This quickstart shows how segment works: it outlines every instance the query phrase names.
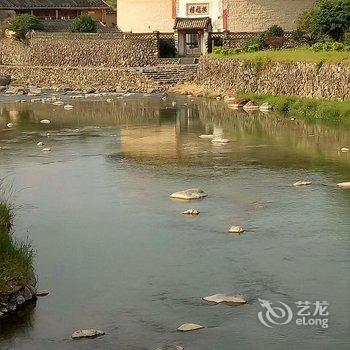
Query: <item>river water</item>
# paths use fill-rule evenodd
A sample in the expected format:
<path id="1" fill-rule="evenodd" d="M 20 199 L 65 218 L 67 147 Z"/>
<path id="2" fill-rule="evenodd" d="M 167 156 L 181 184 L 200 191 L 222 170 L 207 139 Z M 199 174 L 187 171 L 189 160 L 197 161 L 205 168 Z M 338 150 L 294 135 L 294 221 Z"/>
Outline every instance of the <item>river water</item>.
<path id="1" fill-rule="evenodd" d="M 0 324 L 0 348 L 21 350 L 102 349 L 153 349 L 162 344 L 178 344 L 190 350 L 273 349 L 347 349 L 349 344 L 349 275 L 350 191 L 337 189 L 335 183 L 350 181 L 350 153 L 341 153 L 338 149 L 350 146 L 350 131 L 298 121 L 271 114 L 236 112 L 227 108 L 225 102 L 174 96 L 163 101 L 159 95 L 113 96 L 113 101 L 86 99 L 69 101 L 75 108 L 69 112 L 60 107 L 42 103 L 13 103 L 10 98 L 0 105 L 0 177 L 12 186 L 16 212 L 15 235 L 23 240 L 29 238 L 36 253 L 36 270 L 41 288 L 50 290 L 51 294 L 26 307 L 20 314 Z M 263 311 L 259 299 L 269 300 L 273 306 L 288 305 L 294 317 L 288 324 L 266 327 L 258 320 L 258 313 Z M 236 307 L 204 304 L 200 298 L 217 293 L 242 294 L 249 303 Z M 190 203 L 169 200 L 171 192 L 199 186 L 209 194 L 205 200 Z M 328 328 L 312 325 L 297 325 L 297 301 L 309 301 L 312 315 L 305 318 L 328 319 Z M 107 335 L 93 340 L 71 341 L 70 336 L 75 329 L 102 328 Z M 178 333 L 177 327 L 186 322 L 202 324 L 206 329 L 191 333 Z M 216 145 L 198 135 L 214 133 L 231 140 L 230 144 Z M 231 225 L 241 225 L 247 230 L 243 236 L 232 236 L 226 232 Z M 202 212 L 199 217 L 186 217 L 180 213 L 191 207 Z M 296 188 L 291 185 L 300 179 L 313 181 L 311 186 Z M 44 154 L 37 144 L 40 140 L 53 150 Z M 317 312 L 315 304 L 328 301 L 329 307 Z M 51 119 L 50 125 L 39 124 L 40 119 Z M 13 129 L 5 127 L 8 122 L 14 123 Z"/>

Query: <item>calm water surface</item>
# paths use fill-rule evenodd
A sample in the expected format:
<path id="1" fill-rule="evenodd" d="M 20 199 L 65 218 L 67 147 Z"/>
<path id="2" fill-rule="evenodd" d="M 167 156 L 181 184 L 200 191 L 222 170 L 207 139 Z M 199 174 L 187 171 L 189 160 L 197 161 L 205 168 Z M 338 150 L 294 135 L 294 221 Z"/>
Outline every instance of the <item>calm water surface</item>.
<path id="1" fill-rule="evenodd" d="M 152 349 L 162 344 L 179 344 L 189 350 L 274 349 L 347 349 L 349 344 L 349 277 L 350 191 L 336 189 L 335 182 L 350 181 L 350 153 L 340 153 L 338 148 L 350 146 L 350 131 L 294 121 L 272 115 L 250 114 L 229 110 L 223 102 L 174 96 L 178 106 L 172 107 L 172 98 L 162 102 L 161 96 L 134 95 L 115 99 L 111 102 L 73 99 L 74 110 L 66 111 L 61 107 L 39 103 L 0 103 L 0 176 L 13 186 L 17 211 L 15 232 L 17 237 L 31 240 L 36 252 L 36 269 L 41 287 L 51 291 L 51 295 L 30 305 L 9 322 L 0 324 L 0 348 L 21 350 L 102 349 Z M 262 310 L 258 298 L 287 304 L 296 312 L 296 301 L 329 301 L 329 328 L 295 325 L 295 318 L 290 324 L 268 328 L 259 323 L 257 313 Z M 236 293 L 244 296 L 249 304 L 240 307 L 214 306 L 202 303 L 201 297 L 216 293 Z M 210 195 L 203 201 L 188 203 L 168 200 L 170 192 L 198 186 Z M 75 329 L 98 328 L 106 331 L 106 336 L 94 340 L 72 341 L 69 336 Z M 229 144 L 216 146 L 198 135 L 213 132 L 233 141 Z M 182 334 L 175 331 L 184 322 L 198 323 L 207 327 L 199 332 Z M 243 225 L 248 232 L 236 238 L 226 233 L 230 225 Z M 294 188 L 291 184 L 300 179 L 310 179 L 314 184 L 305 188 Z M 184 217 L 181 212 L 192 207 L 201 211 L 200 217 Z M 45 155 L 37 145 L 40 140 L 53 150 Z M 51 125 L 41 125 L 39 119 L 51 119 Z M 5 128 L 8 121 L 16 125 L 11 129 Z"/>

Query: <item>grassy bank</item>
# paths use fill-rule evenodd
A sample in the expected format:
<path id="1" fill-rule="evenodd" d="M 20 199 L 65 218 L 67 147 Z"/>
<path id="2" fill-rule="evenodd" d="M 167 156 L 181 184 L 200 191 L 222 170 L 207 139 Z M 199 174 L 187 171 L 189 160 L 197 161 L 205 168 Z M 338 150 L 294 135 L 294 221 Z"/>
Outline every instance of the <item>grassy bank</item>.
<path id="1" fill-rule="evenodd" d="M 294 62 L 329 63 L 350 65 L 350 52 L 346 51 L 326 51 L 314 52 L 311 48 L 300 48 L 277 50 L 259 51 L 255 52 L 222 54 L 211 54 L 212 57 L 219 58 L 233 58 L 252 61 L 260 60 L 265 61 L 288 62 Z"/>
<path id="2" fill-rule="evenodd" d="M 7 294 L 15 291 L 26 283 L 29 272 L 32 268 L 33 260 L 33 253 L 29 244 L 15 240 L 11 235 L 11 231 L 13 220 L 13 210 L 9 204 L 1 196 L 1 191 L 0 193 L 0 300 Z"/>
<path id="3" fill-rule="evenodd" d="M 340 101 L 320 100 L 305 98 L 294 96 L 272 95 L 260 95 L 252 93 L 238 93 L 236 97 L 243 98 L 253 99 L 259 103 L 269 102 L 273 107 L 275 111 L 285 114 L 287 114 L 291 117 L 299 118 L 311 121 L 321 121 L 333 125 L 340 125 L 350 130 L 350 101 L 338 102 Z"/>

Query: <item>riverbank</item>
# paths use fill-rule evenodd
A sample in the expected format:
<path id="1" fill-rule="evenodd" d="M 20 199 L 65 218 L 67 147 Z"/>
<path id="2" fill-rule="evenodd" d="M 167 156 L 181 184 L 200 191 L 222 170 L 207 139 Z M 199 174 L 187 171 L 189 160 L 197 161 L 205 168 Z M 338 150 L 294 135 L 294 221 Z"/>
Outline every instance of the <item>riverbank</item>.
<path id="1" fill-rule="evenodd" d="M 36 294 L 36 279 L 33 272 L 33 251 L 28 243 L 16 240 L 12 237 L 11 232 L 14 214 L 13 209 L 3 197 L 2 192 L 0 195 L 0 319 L 9 313 L 14 311 L 28 300 L 35 298 Z"/>

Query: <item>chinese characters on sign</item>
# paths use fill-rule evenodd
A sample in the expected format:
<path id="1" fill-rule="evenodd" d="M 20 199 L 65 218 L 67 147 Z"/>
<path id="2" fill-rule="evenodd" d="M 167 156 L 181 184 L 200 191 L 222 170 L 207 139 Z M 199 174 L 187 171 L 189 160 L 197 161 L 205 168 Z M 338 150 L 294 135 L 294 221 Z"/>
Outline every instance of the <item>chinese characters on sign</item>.
<path id="1" fill-rule="evenodd" d="M 209 4 L 207 3 L 203 3 L 199 4 L 187 4 L 187 15 L 200 15 L 202 16 L 207 15 L 205 16 L 209 15 Z"/>

